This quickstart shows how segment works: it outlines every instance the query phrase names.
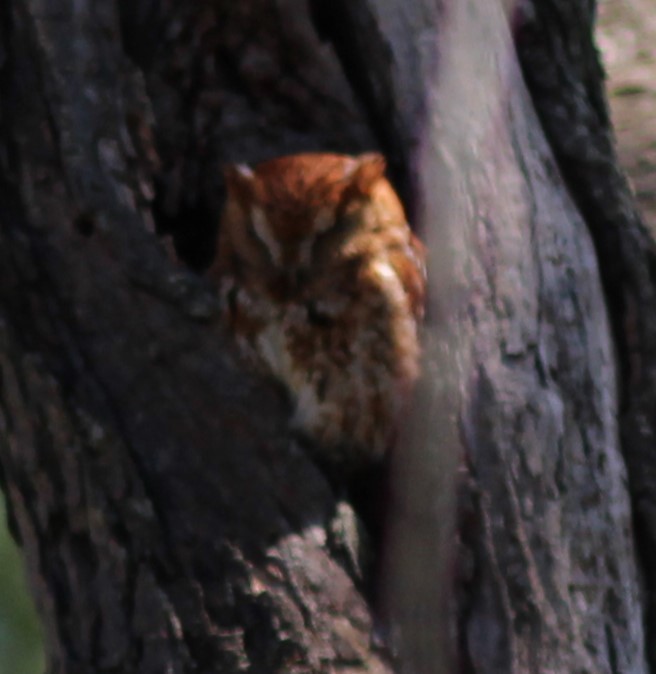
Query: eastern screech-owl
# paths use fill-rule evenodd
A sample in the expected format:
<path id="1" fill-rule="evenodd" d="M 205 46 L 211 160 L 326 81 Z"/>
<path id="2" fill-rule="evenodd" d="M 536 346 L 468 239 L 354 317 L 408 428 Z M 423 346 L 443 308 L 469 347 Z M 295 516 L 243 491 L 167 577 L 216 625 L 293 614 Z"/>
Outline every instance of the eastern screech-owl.
<path id="1" fill-rule="evenodd" d="M 386 161 L 377 153 L 354 157 L 331 154 L 304 154 L 272 159 L 253 168 L 237 164 L 226 169 L 227 198 L 219 233 L 217 258 L 209 274 L 219 282 L 229 324 L 241 344 L 287 386 L 295 402 L 294 425 L 313 439 L 328 461 L 358 465 L 382 456 L 393 440 L 409 390 L 419 371 L 418 321 L 422 315 L 425 284 L 423 245 L 411 233 L 400 201 L 384 174 Z"/>

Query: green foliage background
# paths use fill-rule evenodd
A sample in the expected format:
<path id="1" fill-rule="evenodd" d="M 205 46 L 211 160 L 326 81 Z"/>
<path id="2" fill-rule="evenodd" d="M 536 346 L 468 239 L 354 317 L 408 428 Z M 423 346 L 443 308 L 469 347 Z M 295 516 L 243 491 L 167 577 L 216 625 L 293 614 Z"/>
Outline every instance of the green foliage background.
<path id="1" fill-rule="evenodd" d="M 8 531 L 4 499 L 0 493 L 0 674 L 42 674 L 44 670 L 44 661 L 40 629 L 32 600 L 27 589 L 20 553 Z"/>

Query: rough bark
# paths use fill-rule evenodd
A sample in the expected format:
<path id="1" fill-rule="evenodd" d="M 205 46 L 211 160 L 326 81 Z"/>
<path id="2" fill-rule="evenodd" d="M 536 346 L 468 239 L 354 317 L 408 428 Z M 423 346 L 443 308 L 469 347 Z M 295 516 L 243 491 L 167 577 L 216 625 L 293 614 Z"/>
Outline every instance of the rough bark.
<path id="1" fill-rule="evenodd" d="M 440 44 L 440 78 L 433 111 L 437 120 L 427 134 L 433 141 L 421 175 L 432 176 L 431 157 L 443 157 L 438 190 L 425 182 L 429 213 L 443 213 L 452 233 L 466 252 L 463 286 L 468 289 L 466 318 L 461 322 L 460 342 L 470 339 L 473 351 L 467 374 L 470 380 L 462 417 L 467 452 L 472 468 L 472 491 L 462 530 L 471 563 L 461 601 L 461 659 L 475 671 L 644 671 L 642 625 L 629 510 L 617 437 L 614 361 L 590 238 L 571 200 L 567 196 L 514 66 L 508 35 L 495 31 L 494 10 L 472 7 L 446 11 L 447 36 Z M 447 206 L 439 207 L 444 194 L 467 195 Z M 444 245 L 444 232 L 433 238 L 433 251 Z M 475 90 L 462 87 L 461 82 L 477 81 Z"/>
<path id="2" fill-rule="evenodd" d="M 325 102 L 326 132 L 369 142 L 337 70 L 310 30 L 286 23 L 289 34 L 270 30 L 274 7 L 262 16 L 220 3 L 214 8 L 161 7 L 162 17 L 148 16 L 153 67 L 147 79 L 125 52 L 116 5 L 46 1 L 3 5 L 3 78 L 2 287 L 3 338 L 2 363 L 3 473 L 16 530 L 26 553 L 46 629 L 51 672 L 271 671 L 376 670 L 377 656 L 370 652 L 371 615 L 348 564 L 349 511 L 336 513 L 336 499 L 325 479 L 290 439 L 285 427 L 286 400 L 275 384 L 248 377 L 217 322 L 214 296 L 197 276 L 172 266 L 152 229 L 153 220 L 170 218 L 194 230 L 197 220 L 211 220 L 222 160 L 231 157 L 230 144 L 241 145 L 247 160 L 262 143 L 244 113 L 241 133 L 233 129 L 236 103 L 230 100 L 230 76 L 243 90 L 235 96 L 246 111 L 275 86 L 280 95 L 269 96 L 271 121 L 261 116 L 276 152 L 323 140 L 303 117 Z M 281 54 L 297 53 L 296 69 L 278 81 L 278 62 L 263 84 L 261 67 L 250 69 L 256 84 L 232 74 L 230 58 L 266 58 L 284 38 L 295 42 Z M 202 115 L 212 111 L 212 94 L 229 99 L 202 125 Z M 217 58 L 212 33 L 224 30 L 216 39 L 228 53 Z M 239 49 L 245 39 L 253 40 L 252 55 Z M 271 39 L 261 43 L 254 38 L 258 31 Z"/>
<path id="3" fill-rule="evenodd" d="M 635 309 L 654 298 L 649 250 L 608 143 L 603 162 L 587 161 L 549 116 L 563 104 L 592 143 L 609 138 L 601 80 L 591 41 L 573 52 L 566 39 L 590 37 L 592 16 L 587 2 L 569 25 L 558 0 L 542 0 L 540 13 L 526 1 L 515 18 L 523 69 L 540 117 L 524 85 L 503 11 L 496 3 L 363 1 L 306 4 L 287 0 L 92 3 L 69 0 L 11 0 L 0 7 L 0 466 L 16 536 L 20 539 L 47 634 L 51 672 L 250 672 L 390 671 L 392 665 L 370 636 L 375 620 L 358 548 L 362 543 L 353 509 L 286 429 L 288 404 L 280 388 L 249 373 L 220 324 L 213 291 L 195 272 L 170 262 L 160 237 L 171 232 L 184 261 L 197 271 L 209 262 L 221 199 L 220 164 L 228 160 L 251 161 L 292 151 L 386 149 L 399 185 L 430 247 L 433 301 L 427 326 L 427 373 L 411 430 L 392 460 L 392 511 L 382 601 L 407 672 L 434 672 L 449 659 L 448 605 L 457 605 L 458 667 L 470 672 L 646 672 L 638 571 L 618 428 L 615 336 L 624 409 L 622 428 L 644 560 L 652 554 L 648 526 L 653 490 L 646 464 L 651 448 L 651 319 Z M 456 463 L 464 465 L 457 546 L 451 535 Z M 547 46 L 561 70 L 545 68 Z M 653 571 L 643 566 L 648 589 L 653 592 Z M 612 325 L 607 321 L 598 257 Z"/>
<path id="4" fill-rule="evenodd" d="M 518 52 L 535 105 L 561 171 L 593 238 L 612 324 L 620 370 L 619 418 L 622 446 L 628 470 L 638 546 L 643 561 L 648 655 L 652 670 L 656 669 L 656 374 L 656 246 L 639 213 L 629 184 L 619 165 L 604 87 L 603 73 L 589 27 L 595 22 L 595 3 L 556 2 L 524 8 L 517 15 Z"/>

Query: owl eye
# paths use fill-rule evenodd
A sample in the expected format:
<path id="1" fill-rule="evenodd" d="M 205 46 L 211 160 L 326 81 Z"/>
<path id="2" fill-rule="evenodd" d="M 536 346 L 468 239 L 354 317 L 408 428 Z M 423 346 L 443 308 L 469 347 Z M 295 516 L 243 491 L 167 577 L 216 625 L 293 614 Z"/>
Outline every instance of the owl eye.
<path id="1" fill-rule="evenodd" d="M 352 218 L 342 214 L 338 215 L 332 214 L 330 224 L 324 229 L 316 231 L 315 243 L 338 239 L 346 235 L 352 230 L 357 227 L 357 222 Z"/>
<path id="2" fill-rule="evenodd" d="M 325 232 L 334 226 L 336 219 L 334 210 L 329 208 L 322 208 L 314 217 L 313 223 L 314 225 L 314 231 L 318 234 Z"/>

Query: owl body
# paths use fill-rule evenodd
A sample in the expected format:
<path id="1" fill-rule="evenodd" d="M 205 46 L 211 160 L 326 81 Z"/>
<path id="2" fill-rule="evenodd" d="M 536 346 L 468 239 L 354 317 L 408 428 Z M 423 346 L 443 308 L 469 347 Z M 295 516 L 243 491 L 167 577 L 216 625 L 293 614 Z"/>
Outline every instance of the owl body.
<path id="1" fill-rule="evenodd" d="M 228 325 L 243 347 L 287 387 L 295 404 L 293 424 L 309 436 L 330 461 L 357 464 L 381 457 L 392 443 L 403 405 L 419 370 L 418 322 L 423 311 L 424 279 L 423 248 L 410 231 L 400 201 L 384 175 L 385 161 L 376 153 L 355 157 L 327 154 L 308 154 L 278 158 L 251 168 L 239 166 L 226 170 L 227 198 L 219 235 L 217 259 L 211 273 L 220 284 Z"/>

